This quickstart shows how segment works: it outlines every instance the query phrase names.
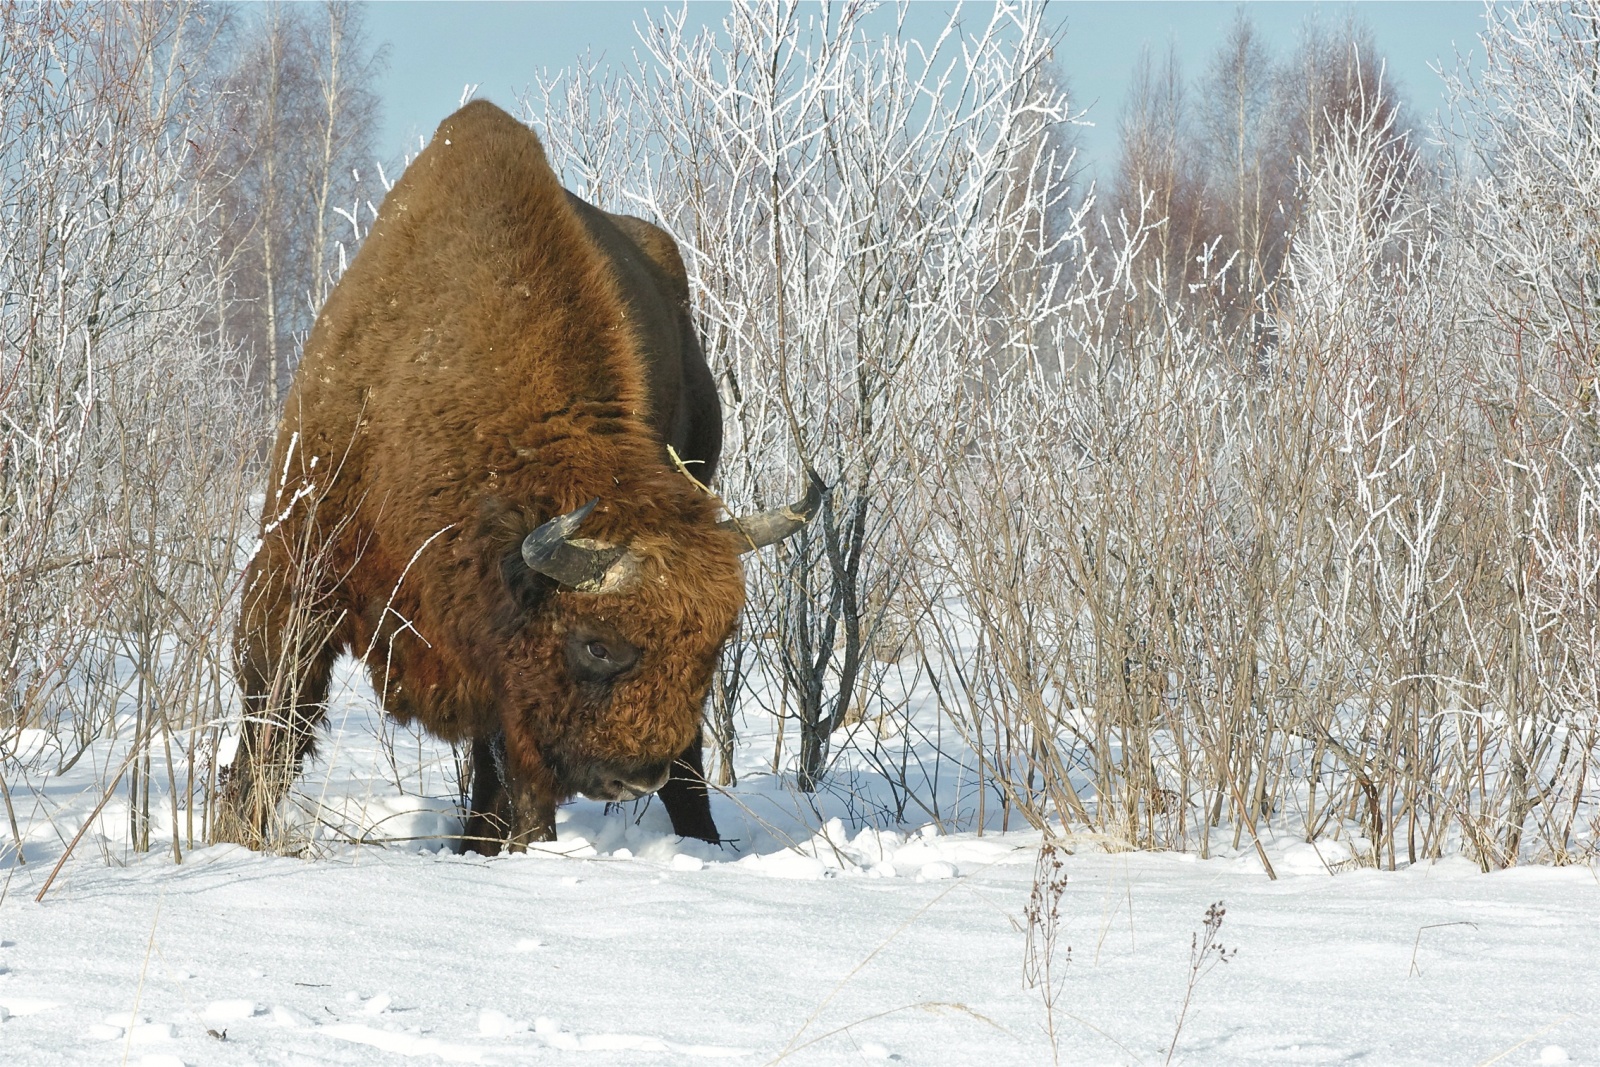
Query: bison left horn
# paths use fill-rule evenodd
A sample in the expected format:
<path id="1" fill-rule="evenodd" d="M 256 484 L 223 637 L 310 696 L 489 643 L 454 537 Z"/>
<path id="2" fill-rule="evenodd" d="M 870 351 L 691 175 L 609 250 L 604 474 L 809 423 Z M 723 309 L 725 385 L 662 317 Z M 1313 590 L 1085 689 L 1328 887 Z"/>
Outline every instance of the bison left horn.
<path id="1" fill-rule="evenodd" d="M 528 534 L 520 547 L 524 561 L 529 568 L 553 579 L 565 588 L 580 592 L 602 592 L 616 585 L 621 576 L 617 566 L 628 554 L 626 547 L 605 545 L 585 539 L 569 540 L 600 502 L 598 496 L 573 511 L 555 517 Z"/>
<path id="2" fill-rule="evenodd" d="M 805 494 L 801 499 L 790 504 L 749 516 L 732 518 L 718 523 L 719 528 L 731 531 L 748 545 L 743 551 L 750 551 L 771 545 L 793 534 L 805 526 L 816 513 L 826 487 L 817 473 L 807 468 L 808 486 Z"/>

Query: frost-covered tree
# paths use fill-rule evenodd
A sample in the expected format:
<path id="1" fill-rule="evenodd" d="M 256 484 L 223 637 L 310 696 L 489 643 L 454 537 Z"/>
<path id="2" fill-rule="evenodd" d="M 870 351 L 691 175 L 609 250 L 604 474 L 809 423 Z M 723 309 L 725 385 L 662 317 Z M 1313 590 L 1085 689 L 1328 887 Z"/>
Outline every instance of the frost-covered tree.
<path id="1" fill-rule="evenodd" d="M 679 15 L 651 22 L 643 37 L 647 62 L 638 78 L 618 87 L 635 110 L 605 104 L 597 124 L 592 91 L 548 87 L 539 113 L 566 173 L 610 208 L 644 214 L 673 233 L 686 258 L 706 347 L 727 408 L 727 435 L 718 489 L 731 503 L 756 503 L 792 491 L 797 471 L 815 467 L 831 487 L 820 520 L 751 574 L 752 621 L 729 656 L 766 663 L 786 692 L 777 712 L 794 730 L 800 788 L 817 789 L 829 762 L 831 737 L 870 710 L 877 643 L 890 641 L 891 617 L 935 507 L 911 473 L 950 445 L 934 413 L 1007 362 L 1008 349 L 1056 300 L 1055 269 L 1046 261 L 1068 161 L 1058 130 L 1067 118 L 1065 97 L 1048 70 L 1049 44 L 1039 8 L 1001 5 L 974 30 L 953 20 L 935 42 L 914 43 L 892 17 L 875 19 L 865 4 L 813 10 L 789 2 L 737 5 L 717 30 L 692 35 Z M 649 147 L 634 157 L 609 133 L 624 114 Z M 1011 284 L 1022 269 L 1034 270 L 1026 287 Z"/>
<path id="2" fill-rule="evenodd" d="M 215 100 L 204 74 L 217 43 L 217 26 L 192 5 L 40 5 L 0 8 L 0 227 L 0 468 L 0 756 L 24 728 L 37 727 L 54 738 L 21 773 L 72 762 L 94 739 L 131 728 L 131 755 L 117 776 L 129 782 L 130 841 L 148 847 L 151 798 L 150 755 L 158 737 L 193 757 L 203 724 L 219 711 L 229 599 L 253 437 L 261 430 L 260 412 L 239 392 L 239 365 L 213 328 L 223 291 L 216 206 L 196 180 L 216 127 Z M 174 812 L 185 800 L 169 787 Z"/>
<path id="3" fill-rule="evenodd" d="M 224 112 L 209 173 L 221 199 L 222 251 L 228 262 L 230 293 L 224 321 L 229 337 L 244 346 L 252 360 L 251 378 L 274 400 L 286 392 L 303 341 L 330 288 L 359 240 L 346 217 L 370 190 L 359 175 L 373 170 L 380 105 L 373 85 L 385 59 L 366 39 L 361 8 L 343 0 L 316 4 L 268 3 L 239 25 L 222 93 Z"/>

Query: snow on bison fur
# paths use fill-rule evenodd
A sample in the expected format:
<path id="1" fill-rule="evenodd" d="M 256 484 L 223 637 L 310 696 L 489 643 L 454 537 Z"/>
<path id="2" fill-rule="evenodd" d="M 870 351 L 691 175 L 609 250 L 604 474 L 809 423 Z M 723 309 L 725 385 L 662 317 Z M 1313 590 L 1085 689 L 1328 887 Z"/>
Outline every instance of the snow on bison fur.
<path id="1" fill-rule="evenodd" d="M 685 270 L 672 239 L 643 220 L 605 213 L 562 189 L 534 133 L 492 104 L 475 101 L 448 118 L 385 199 L 370 234 L 317 318 L 287 400 L 273 454 L 259 548 L 247 570 L 235 654 L 246 706 L 239 747 L 222 785 L 218 837 L 259 847 L 271 836 L 274 811 L 313 745 L 338 652 L 362 658 L 388 715 L 471 747 L 472 801 L 462 844 L 487 852 L 554 838 L 556 804 L 578 792 L 602 800 L 629 800 L 659 789 L 676 833 L 717 841 L 701 764 L 701 711 L 716 658 L 744 602 L 739 553 L 793 532 L 817 509 L 818 482 L 794 506 L 719 525 L 716 503 L 669 463 L 668 444 L 707 481 L 721 450 L 720 403 L 690 320 Z"/>

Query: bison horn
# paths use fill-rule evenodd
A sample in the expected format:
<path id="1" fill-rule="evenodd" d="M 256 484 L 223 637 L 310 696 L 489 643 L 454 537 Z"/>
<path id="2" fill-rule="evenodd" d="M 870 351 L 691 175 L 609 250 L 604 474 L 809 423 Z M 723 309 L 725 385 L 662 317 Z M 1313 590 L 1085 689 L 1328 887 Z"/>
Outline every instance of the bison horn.
<path id="1" fill-rule="evenodd" d="M 621 575 L 613 572 L 628 553 L 625 547 L 604 545 L 584 539 L 569 540 L 600 502 L 595 497 L 579 508 L 549 520 L 527 535 L 521 546 L 523 560 L 529 568 L 554 579 L 563 587 L 580 592 L 600 592 L 616 585 Z"/>
<path id="2" fill-rule="evenodd" d="M 805 494 L 799 501 L 750 516 L 730 518 L 718 524 L 719 528 L 733 532 L 748 544 L 747 552 L 773 544 L 797 532 L 815 515 L 826 487 L 815 471 L 807 468 L 808 486 Z"/>

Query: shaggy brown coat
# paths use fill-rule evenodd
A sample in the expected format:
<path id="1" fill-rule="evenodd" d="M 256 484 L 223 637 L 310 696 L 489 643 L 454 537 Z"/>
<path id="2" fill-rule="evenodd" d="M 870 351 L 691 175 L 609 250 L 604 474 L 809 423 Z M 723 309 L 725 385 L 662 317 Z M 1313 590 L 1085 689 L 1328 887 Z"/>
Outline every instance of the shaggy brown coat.
<path id="1" fill-rule="evenodd" d="M 715 526 L 716 504 L 667 464 L 666 443 L 713 469 L 720 449 L 720 410 L 690 319 L 684 269 L 670 237 L 641 220 L 605 214 L 562 190 L 533 132 L 488 102 L 474 102 L 447 118 L 385 199 L 371 233 L 315 321 L 279 427 L 258 552 L 248 569 L 236 652 L 249 714 L 224 795 L 225 836 L 258 844 L 322 717 L 333 659 L 342 650 L 363 658 L 387 713 L 447 740 L 473 743 L 476 788 L 468 836 L 553 839 L 555 804 L 578 791 L 609 798 L 608 783 L 657 779 L 680 756 L 663 796 L 678 832 L 716 840 L 699 771 L 701 710 L 716 656 L 743 603 L 743 584 L 734 535 Z M 617 592 L 573 593 L 526 569 L 518 550 L 529 530 L 596 497 L 601 504 L 581 528 L 582 537 L 629 547 L 641 563 L 636 580 Z M 585 659 L 594 648 L 633 664 L 604 678 Z"/>

